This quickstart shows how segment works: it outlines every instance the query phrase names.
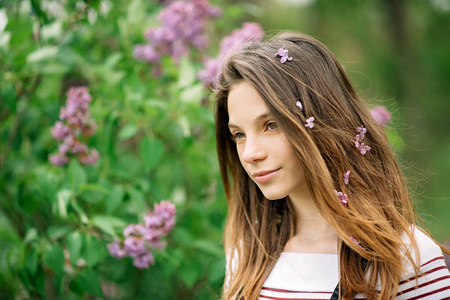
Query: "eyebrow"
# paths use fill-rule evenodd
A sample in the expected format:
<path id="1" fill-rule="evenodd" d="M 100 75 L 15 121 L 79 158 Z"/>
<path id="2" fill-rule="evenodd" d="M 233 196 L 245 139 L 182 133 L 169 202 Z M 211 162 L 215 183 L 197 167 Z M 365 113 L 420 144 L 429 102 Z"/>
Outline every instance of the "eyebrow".
<path id="1" fill-rule="evenodd" d="M 268 112 L 267 112 L 265 113 L 264 113 L 256 117 L 253 121 L 253 123 L 256 123 L 261 121 L 262 120 L 266 119 L 273 116 L 272 115 L 272 114 Z M 228 123 L 228 127 L 231 128 L 239 128 L 239 126 L 231 123 Z"/>

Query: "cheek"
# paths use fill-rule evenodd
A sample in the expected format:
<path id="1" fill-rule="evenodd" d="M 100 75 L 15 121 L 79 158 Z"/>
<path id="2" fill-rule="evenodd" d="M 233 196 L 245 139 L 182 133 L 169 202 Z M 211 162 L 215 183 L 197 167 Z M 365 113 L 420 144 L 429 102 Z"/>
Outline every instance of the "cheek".
<path id="1" fill-rule="evenodd" d="M 240 162 L 243 167 L 245 168 L 245 164 L 246 165 L 242 158 L 242 154 L 244 151 L 244 146 L 242 145 L 236 144 L 236 152 L 238 156 Z"/>

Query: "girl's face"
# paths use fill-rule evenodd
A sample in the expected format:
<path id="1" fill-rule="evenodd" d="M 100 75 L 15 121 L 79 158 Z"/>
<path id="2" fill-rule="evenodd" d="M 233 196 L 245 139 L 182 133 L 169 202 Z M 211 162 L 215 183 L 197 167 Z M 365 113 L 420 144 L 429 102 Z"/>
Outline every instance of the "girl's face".
<path id="1" fill-rule="evenodd" d="M 229 129 L 236 142 L 237 150 L 241 164 L 251 178 L 258 186 L 266 198 L 273 200 L 280 199 L 292 194 L 303 194 L 307 188 L 305 181 L 304 174 L 293 150 L 262 98 L 253 86 L 246 81 L 242 81 L 231 88 L 228 99 Z"/>

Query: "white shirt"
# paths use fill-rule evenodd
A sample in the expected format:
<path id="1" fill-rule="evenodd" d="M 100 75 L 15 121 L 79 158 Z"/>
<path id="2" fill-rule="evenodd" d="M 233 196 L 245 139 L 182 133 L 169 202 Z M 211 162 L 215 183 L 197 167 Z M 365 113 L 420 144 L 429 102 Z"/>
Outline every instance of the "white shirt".
<path id="1" fill-rule="evenodd" d="M 339 267 L 338 256 L 333 254 L 298 253 L 288 252 L 283 252 L 265 282 L 259 299 L 284 300 L 290 299 L 303 300 L 318 299 L 329 300 L 339 280 Z M 419 230 L 415 229 L 415 237 L 420 253 L 420 272 L 416 289 L 416 283 L 414 269 L 411 263 L 404 261 L 405 272 L 399 285 L 397 300 L 407 300 L 424 299 L 429 300 L 450 299 L 450 274 L 445 264 L 444 258 L 440 249 L 429 237 Z M 357 294 L 354 299 L 365 299 L 365 295 Z M 409 244 L 406 233 L 403 238 L 405 244 Z"/>

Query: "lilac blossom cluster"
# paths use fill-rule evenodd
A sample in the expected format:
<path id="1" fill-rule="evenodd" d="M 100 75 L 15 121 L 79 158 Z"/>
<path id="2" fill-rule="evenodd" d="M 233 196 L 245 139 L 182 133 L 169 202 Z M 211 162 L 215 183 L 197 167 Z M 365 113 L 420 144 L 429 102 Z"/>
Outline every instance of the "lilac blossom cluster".
<path id="1" fill-rule="evenodd" d="M 362 155 L 364 155 L 371 149 L 369 146 L 365 145 L 362 141 L 364 138 L 367 131 L 367 129 L 363 127 L 363 125 L 361 125 L 361 126 L 356 128 L 358 133 L 356 136 L 355 145 L 355 147 L 359 150 Z"/>
<path id="2" fill-rule="evenodd" d="M 253 42 L 259 42 L 262 40 L 264 33 L 260 25 L 256 23 L 244 23 L 242 28 L 235 30 L 228 36 L 223 39 L 220 44 L 220 51 L 219 56 L 215 59 L 209 58 L 204 61 L 204 65 L 205 69 L 199 71 L 197 75 L 204 85 L 206 87 L 216 88 L 219 74 L 220 74 L 223 61 L 227 54 L 241 50 L 246 44 Z"/>
<path id="3" fill-rule="evenodd" d="M 385 126 L 388 124 L 392 117 L 392 116 L 385 106 L 377 106 L 370 110 L 370 113 L 371 115 L 380 125 Z"/>
<path id="4" fill-rule="evenodd" d="M 66 106 L 61 108 L 59 119 L 51 129 L 52 136 L 61 143 L 58 149 L 58 153 L 49 155 L 49 160 L 51 164 L 61 166 L 69 163 L 69 154 L 75 155 L 83 165 L 92 165 L 96 163 L 99 157 L 97 150 L 88 147 L 83 141 L 96 133 L 96 124 L 94 120 L 90 118 L 89 105 L 92 99 L 86 87 L 72 87 L 67 93 L 67 97 Z"/>
<path id="5" fill-rule="evenodd" d="M 209 40 L 206 30 L 209 19 L 216 18 L 221 15 L 221 10 L 218 8 L 209 4 L 208 0 L 191 0 L 189 1 L 180 1 L 172 2 L 159 13 L 158 20 L 161 25 L 160 27 L 147 29 L 145 33 L 148 43 L 143 45 L 137 45 L 134 49 L 134 55 L 136 59 L 145 61 L 154 64 L 158 64 L 164 54 L 170 55 L 175 61 L 179 61 L 181 57 L 188 54 L 191 46 L 199 50 L 204 50 L 208 44 Z"/>
<path id="6" fill-rule="evenodd" d="M 173 228 L 175 224 L 175 218 L 176 208 L 170 201 L 162 201 L 158 204 L 155 204 L 153 212 L 150 210 L 148 214 L 144 217 L 144 224 L 131 224 L 126 227 L 123 232 L 124 240 L 116 240 L 112 243 L 108 244 L 107 247 L 111 256 L 121 259 L 128 256 L 133 259 L 133 265 L 140 269 L 144 268 L 148 268 L 150 264 L 154 264 L 154 257 L 151 249 L 163 250 L 166 247 L 167 243 L 162 240 Z"/>

